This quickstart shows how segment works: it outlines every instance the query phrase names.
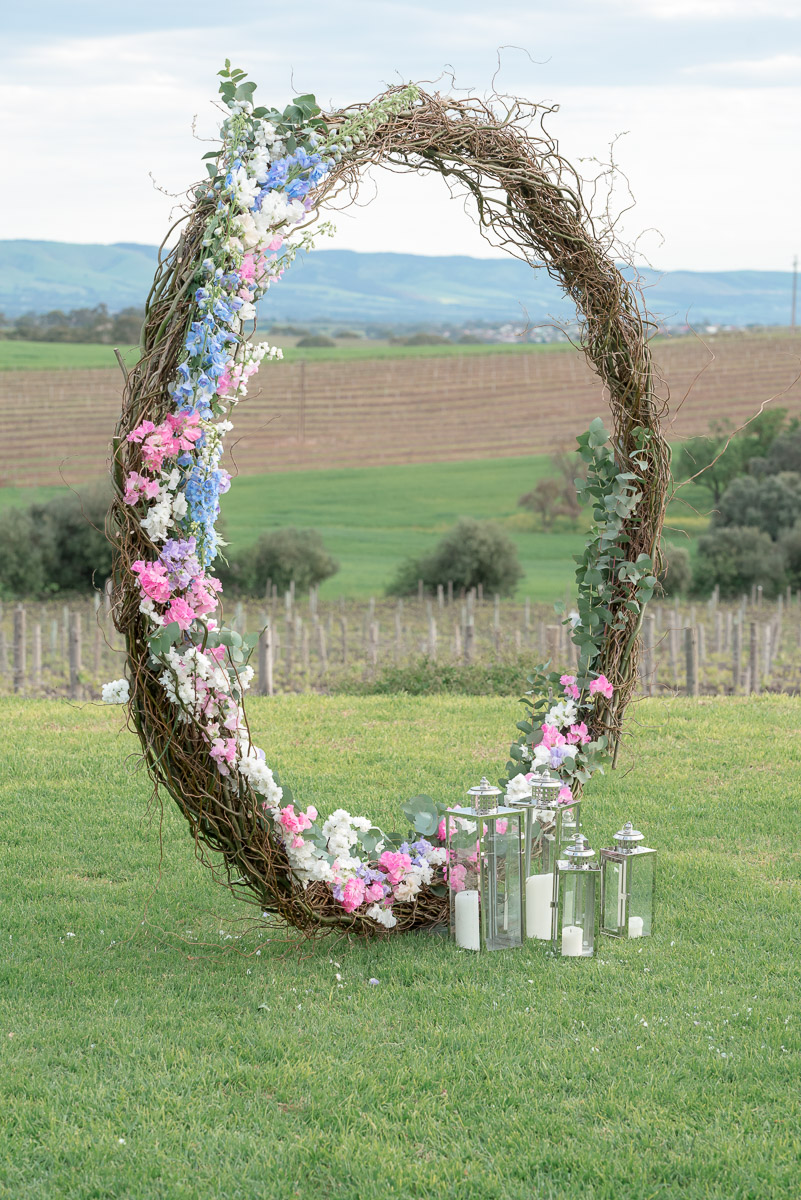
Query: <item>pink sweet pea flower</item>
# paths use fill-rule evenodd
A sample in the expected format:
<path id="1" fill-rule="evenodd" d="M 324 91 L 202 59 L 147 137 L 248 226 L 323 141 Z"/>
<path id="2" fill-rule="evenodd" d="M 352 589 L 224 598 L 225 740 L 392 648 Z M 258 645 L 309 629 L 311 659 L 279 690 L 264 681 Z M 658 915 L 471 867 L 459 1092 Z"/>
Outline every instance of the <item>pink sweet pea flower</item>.
<path id="1" fill-rule="evenodd" d="M 563 786 L 558 793 L 558 800 L 560 804 L 573 803 L 573 798 L 571 788 L 567 786 Z"/>
<path id="2" fill-rule="evenodd" d="M 171 587 L 167 575 L 166 567 L 158 562 L 146 562 L 142 560 L 136 560 L 132 565 L 131 570 L 139 576 L 139 585 L 143 594 L 150 599 L 158 603 L 163 603 L 169 599 Z"/>
<path id="3" fill-rule="evenodd" d="M 364 895 L 364 899 L 370 903 L 377 902 L 383 899 L 384 893 L 384 886 L 380 881 L 376 881 L 366 888 Z"/>
<path id="4" fill-rule="evenodd" d="M 580 695 L 580 691 L 576 684 L 576 677 L 574 676 L 565 674 L 560 677 L 560 682 L 564 688 L 567 695 L 574 699 L 578 699 Z"/>
<path id="5" fill-rule="evenodd" d="M 446 837 L 446 821 L 444 817 L 440 822 L 438 828 L 437 833 L 437 837 L 439 840 L 444 842 Z"/>
<path id="6" fill-rule="evenodd" d="M 207 649 L 206 654 L 218 663 L 220 663 L 224 661 L 226 653 L 226 647 L 223 645 L 213 648 Z"/>
<path id="7" fill-rule="evenodd" d="M 404 875 L 411 867 L 411 859 L 409 855 L 396 851 L 384 851 L 380 857 L 379 862 L 386 872 L 391 883 L 395 885 L 400 882 Z"/>
<path id="8" fill-rule="evenodd" d="M 295 813 L 293 805 L 289 805 L 280 811 L 280 822 L 286 829 L 294 834 L 298 834 L 311 827 L 313 819 L 309 814 L 313 811 L 316 818 L 316 810 L 311 809 L 305 814 L 301 812 Z"/>
<path id="9" fill-rule="evenodd" d="M 210 749 L 210 755 L 215 762 L 221 774 L 226 775 L 230 774 L 227 764 L 231 764 L 234 760 L 236 755 L 236 740 L 233 738 L 221 739 L 223 738 L 215 738 Z"/>
<path id="10" fill-rule="evenodd" d="M 193 610 L 184 600 L 179 597 L 173 597 L 171 601 L 170 606 L 164 614 L 163 619 L 163 623 L 165 626 L 173 622 L 177 623 L 182 630 L 186 631 L 189 627 L 195 618 L 195 614 Z"/>
<path id="11" fill-rule="evenodd" d="M 346 881 L 343 890 L 343 895 L 342 904 L 346 912 L 350 913 L 356 909 L 364 902 L 365 896 L 365 884 L 363 880 L 353 876 Z"/>
<path id="12" fill-rule="evenodd" d="M 125 481 L 124 502 L 129 505 L 135 505 L 143 497 L 147 499 L 153 499 L 157 496 L 159 489 L 159 484 L 157 480 L 152 480 L 134 471 L 129 473 Z"/>
<path id="13" fill-rule="evenodd" d="M 465 889 L 466 867 L 461 864 L 455 864 L 444 872 L 448 879 L 451 890 L 457 892 Z"/>
<path id="14" fill-rule="evenodd" d="M 566 744 L 566 737 L 554 726 L 543 724 L 541 728 L 543 734 L 542 745 L 550 749 L 557 746 Z"/>
<path id="15" fill-rule="evenodd" d="M 608 699 L 612 698 L 614 690 L 611 684 L 603 674 L 591 681 L 589 689 L 591 695 L 598 693 Z"/>
<path id="16" fill-rule="evenodd" d="M 590 739 L 587 725 L 583 722 L 571 726 L 567 738 L 568 744 L 579 744 L 583 745 L 589 743 Z"/>

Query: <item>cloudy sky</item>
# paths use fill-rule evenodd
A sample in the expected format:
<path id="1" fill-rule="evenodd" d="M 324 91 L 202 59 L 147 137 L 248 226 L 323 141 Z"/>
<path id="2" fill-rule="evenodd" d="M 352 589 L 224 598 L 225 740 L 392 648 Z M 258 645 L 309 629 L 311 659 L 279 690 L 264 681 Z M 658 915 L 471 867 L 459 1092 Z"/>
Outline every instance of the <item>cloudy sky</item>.
<path id="1" fill-rule="evenodd" d="M 199 175 L 199 158 L 207 148 L 192 136 L 210 137 L 215 127 L 215 72 L 227 56 L 259 82 L 261 100 L 282 105 L 294 93 L 313 91 L 326 107 L 365 99 L 397 80 L 435 80 L 452 71 L 458 88 L 484 93 L 500 64 L 496 88 L 561 107 L 549 126 L 571 161 L 605 159 L 616 137 L 615 156 L 638 202 L 622 228 L 629 241 L 641 234 L 643 256 L 661 269 L 786 269 L 801 246 L 799 136 L 801 112 L 801 0 L 502 0 L 431 0 L 408 3 L 377 0 L 238 5 L 165 0 L 40 0 L 6 6 L 1 60 L 0 109 L 8 170 L 0 204 L 0 237 L 89 242 L 160 242 L 174 201 L 161 192 L 180 193 Z M 350 249 L 480 255 L 491 253 L 457 203 L 451 202 L 441 180 L 377 173 L 373 203 L 338 217 L 335 245 Z"/>

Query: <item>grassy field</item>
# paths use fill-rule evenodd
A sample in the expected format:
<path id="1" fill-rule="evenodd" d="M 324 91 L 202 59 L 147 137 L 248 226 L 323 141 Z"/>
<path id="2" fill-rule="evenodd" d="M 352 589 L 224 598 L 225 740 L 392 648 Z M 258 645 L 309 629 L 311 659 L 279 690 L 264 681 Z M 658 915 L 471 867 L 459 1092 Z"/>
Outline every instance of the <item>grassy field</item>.
<path id="1" fill-rule="evenodd" d="M 764 697 L 756 701 L 642 703 L 636 710 L 621 772 L 592 786 L 585 823 L 596 847 L 631 816 L 660 850 L 658 920 L 652 940 L 602 946 L 594 961 L 553 960 L 540 944 L 480 959 L 428 934 L 354 947 L 332 941 L 297 951 L 242 922 L 243 912 L 194 860 L 189 835 L 173 807 L 147 816 L 149 787 L 128 756 L 135 747 L 116 710 L 34 702 L 2 702 L 1 822 L 4 851 L 0 916 L 0 1048 L 3 1082 L 0 1194 L 4 1199 L 246 1200 L 468 1197 L 472 1200 L 796 1198 L 799 1185 L 801 920 L 794 798 L 801 783 L 800 702 Z M 401 799 L 421 790 L 453 800 L 483 772 L 496 773 L 514 728 L 514 706 L 499 700 L 305 697 L 250 704 L 251 722 L 303 801 L 391 819 Z"/>
<path id="2" fill-rule="evenodd" d="M 510 344 L 410 346 L 394 345 L 378 340 L 346 340 L 331 348 L 296 347 L 293 343 L 300 339 L 278 335 L 272 336 L 260 330 L 259 338 L 281 346 L 288 361 L 359 361 L 370 359 L 448 357 L 493 354 L 517 354 L 558 352 L 572 349 L 568 343 L 530 344 Z M 108 345 L 35 342 L 0 340 L 0 370 L 60 370 L 116 367 L 114 348 Z M 122 348 L 125 359 L 135 361 L 137 348 Z"/>
<path id="3" fill-rule="evenodd" d="M 547 603 L 561 597 L 574 578 L 573 555 L 581 553 L 585 532 L 560 518 L 553 532 L 538 531 L 534 517 L 517 507 L 517 499 L 552 469 L 547 455 L 482 461 L 312 471 L 239 477 L 221 502 L 226 536 L 233 552 L 249 545 L 266 529 L 289 525 L 319 529 L 329 550 L 340 563 L 340 571 L 320 588 L 322 597 L 381 595 L 400 561 L 428 550 L 461 515 L 499 521 L 515 542 L 525 574 L 516 594 Z M 671 507 L 669 539 L 681 544 L 687 540 L 674 530 L 682 527 L 694 536 L 708 523 L 683 501 Z M 56 487 L 0 489 L 0 509 L 51 499 L 65 491 Z M 709 508 L 706 490 L 695 485 L 686 490 L 686 501 L 704 514 Z"/>

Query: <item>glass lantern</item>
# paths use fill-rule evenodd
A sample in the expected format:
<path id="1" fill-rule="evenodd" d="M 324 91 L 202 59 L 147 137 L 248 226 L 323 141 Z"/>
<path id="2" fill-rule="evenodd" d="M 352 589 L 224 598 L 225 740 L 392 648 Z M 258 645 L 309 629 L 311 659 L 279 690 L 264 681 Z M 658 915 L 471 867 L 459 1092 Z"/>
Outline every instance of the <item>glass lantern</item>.
<path id="1" fill-rule="evenodd" d="M 594 860 L 595 854 L 582 834 L 576 834 L 571 844 L 564 848 L 563 855 L 556 863 L 556 903 L 552 942 L 554 953 L 569 957 L 588 957 L 593 955 L 594 949 L 598 879 L 601 872 L 600 864 Z"/>
<path id="2" fill-rule="evenodd" d="M 497 799 L 503 793 L 482 777 L 480 784 L 468 790 L 469 805 L 446 809 L 447 880 L 449 891 L 451 936 L 461 948 L 473 950 L 494 950 L 522 946 L 524 922 L 522 898 L 524 811 L 520 808 L 500 806 Z"/>
<path id="3" fill-rule="evenodd" d="M 601 932 L 613 937 L 634 938 L 650 935 L 652 931 L 656 861 L 656 850 L 641 845 L 645 836 L 628 821 L 614 837 L 615 847 L 601 849 L 600 856 L 602 871 L 601 896 Z"/>

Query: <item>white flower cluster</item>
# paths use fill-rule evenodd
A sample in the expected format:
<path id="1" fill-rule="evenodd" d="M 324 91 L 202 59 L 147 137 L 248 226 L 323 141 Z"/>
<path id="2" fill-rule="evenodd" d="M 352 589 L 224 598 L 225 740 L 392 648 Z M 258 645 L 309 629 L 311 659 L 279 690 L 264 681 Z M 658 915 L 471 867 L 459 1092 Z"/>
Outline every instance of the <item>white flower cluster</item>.
<path id="1" fill-rule="evenodd" d="M 366 911 L 367 917 L 388 929 L 392 928 L 397 924 L 397 920 L 392 912 L 390 908 L 383 907 L 374 902 Z"/>
<path id="2" fill-rule="evenodd" d="M 187 502 L 185 494 L 177 489 L 179 485 L 180 472 L 175 468 L 170 474 L 162 473 L 161 478 L 162 482 L 157 495 L 140 524 L 152 542 L 157 543 L 167 541 L 170 529 L 177 528 L 177 522 L 184 518 L 187 512 Z"/>
<path id="3" fill-rule="evenodd" d="M 566 698 L 550 708 L 543 723 L 561 730 L 576 723 L 578 716 L 578 710 L 575 701 L 570 698 Z"/>
<path id="4" fill-rule="evenodd" d="M 512 803 L 517 803 L 531 798 L 532 790 L 532 786 L 531 781 L 527 780 L 524 774 L 520 773 L 509 780 L 506 786 L 506 800 Z"/>
<path id="5" fill-rule="evenodd" d="M 125 677 L 102 685 L 101 697 L 103 702 L 109 704 L 123 704 L 128 703 L 130 696 L 129 682 Z"/>

